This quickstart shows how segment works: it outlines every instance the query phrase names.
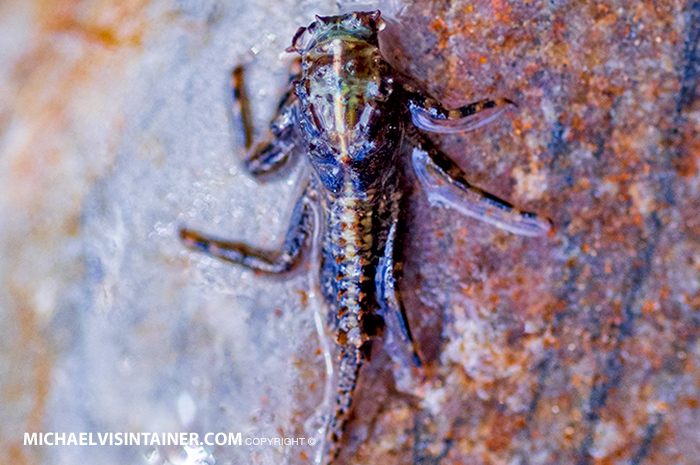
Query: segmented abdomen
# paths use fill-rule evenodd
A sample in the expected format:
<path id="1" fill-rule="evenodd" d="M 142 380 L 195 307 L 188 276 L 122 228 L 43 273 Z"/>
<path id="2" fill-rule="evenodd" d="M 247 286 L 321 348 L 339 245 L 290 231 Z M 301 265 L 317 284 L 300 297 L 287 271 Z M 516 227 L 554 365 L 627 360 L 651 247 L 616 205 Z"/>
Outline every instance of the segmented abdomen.
<path id="1" fill-rule="evenodd" d="M 339 451 L 339 445 L 352 403 L 352 396 L 363 359 L 362 346 L 374 331 L 377 324 L 375 312 L 377 307 L 376 297 L 376 266 L 383 253 L 391 220 L 397 213 L 399 194 L 397 177 L 387 175 L 383 183 L 371 190 L 359 191 L 352 182 L 346 182 L 339 196 L 326 200 L 327 234 L 324 252 L 324 293 L 328 302 L 331 324 L 334 329 L 336 340 L 341 349 L 336 380 L 336 402 L 334 415 L 330 422 L 328 432 L 329 456 L 334 459 Z"/>
<path id="2" fill-rule="evenodd" d="M 362 356 L 360 348 L 367 338 L 363 326 L 363 320 L 373 311 L 375 267 L 373 256 L 376 245 L 373 226 L 374 208 L 372 195 L 365 193 L 359 194 L 353 190 L 351 185 L 346 185 L 340 196 L 327 203 L 327 247 L 324 254 L 326 287 L 325 293 L 337 343 L 340 347 L 340 358 L 338 366 L 335 411 L 329 425 L 328 434 L 329 454 L 333 459 L 339 452 L 339 442 L 346 423 L 359 370 L 362 363 Z"/>
<path id="3" fill-rule="evenodd" d="M 333 260 L 333 267 L 336 273 L 334 289 L 336 292 L 335 296 L 329 296 L 331 300 L 330 304 L 337 312 L 337 321 L 336 336 L 338 344 L 342 346 L 349 345 L 359 348 L 365 339 L 362 328 L 362 321 L 371 310 L 370 301 L 374 297 L 373 286 L 375 269 L 373 261 L 373 208 L 371 195 L 366 194 L 360 199 L 351 186 L 347 186 L 341 196 L 331 203 L 328 219 L 331 249 L 328 259 Z"/>

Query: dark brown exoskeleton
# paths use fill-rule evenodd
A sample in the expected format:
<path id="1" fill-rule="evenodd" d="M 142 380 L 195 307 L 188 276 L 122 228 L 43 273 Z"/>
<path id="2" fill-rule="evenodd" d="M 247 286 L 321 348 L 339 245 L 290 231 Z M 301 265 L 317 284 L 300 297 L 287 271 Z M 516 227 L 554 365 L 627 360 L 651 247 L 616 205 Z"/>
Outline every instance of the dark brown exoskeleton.
<path id="1" fill-rule="evenodd" d="M 180 230 L 181 238 L 187 246 L 223 260 L 268 273 L 285 273 L 299 263 L 312 229 L 313 211 L 324 212 L 321 226 L 321 286 L 328 313 L 328 322 L 339 348 L 335 392 L 335 407 L 326 427 L 326 463 L 338 456 L 341 436 L 348 417 L 358 373 L 372 335 L 383 334 L 385 348 L 397 365 L 396 380 L 401 383 L 421 370 L 397 286 L 396 258 L 404 229 L 406 179 L 399 149 L 405 136 L 414 145 L 410 164 L 432 204 L 439 204 L 516 234 L 535 236 L 546 234 L 550 229 L 549 222 L 530 213 L 521 212 L 509 204 L 469 184 L 463 171 L 419 131 L 450 133 L 472 130 L 491 121 L 514 104 L 507 99 L 484 100 L 450 111 L 418 91 L 406 79 L 395 74 L 380 53 L 377 36 L 384 24 L 378 11 L 317 18 L 308 28 L 301 28 L 294 37 L 291 50 L 301 54 L 301 70 L 291 89 L 286 93 L 271 124 L 274 141 L 258 147 L 245 163 L 252 175 L 263 180 L 292 160 L 293 147 L 301 147 L 314 170 L 294 208 L 292 224 L 279 251 L 260 250 L 243 243 L 211 238 L 187 229 Z M 249 118 L 244 91 L 239 81 L 236 89 L 245 123 Z M 246 124 L 246 144 L 250 145 L 251 126 Z M 240 80 L 240 67 L 234 73 L 234 82 Z"/>

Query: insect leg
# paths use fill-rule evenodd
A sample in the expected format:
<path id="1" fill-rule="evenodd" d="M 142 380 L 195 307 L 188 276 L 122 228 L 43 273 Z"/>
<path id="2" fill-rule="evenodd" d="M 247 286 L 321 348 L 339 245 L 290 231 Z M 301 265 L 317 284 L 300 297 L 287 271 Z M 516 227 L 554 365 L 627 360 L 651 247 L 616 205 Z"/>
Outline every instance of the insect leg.
<path id="1" fill-rule="evenodd" d="M 396 252 L 401 248 L 396 246 L 397 239 L 396 237 L 399 221 L 395 218 L 388 235 L 383 256 L 379 260 L 376 277 L 377 300 L 379 304 L 379 313 L 384 320 L 385 326 L 384 348 L 399 368 L 397 383 L 406 386 L 412 382 L 410 368 L 421 368 L 421 363 L 414 346 L 413 340 L 403 304 L 397 288 L 397 260 L 401 259 Z"/>
<path id="2" fill-rule="evenodd" d="M 521 211 L 509 203 L 469 183 L 464 172 L 457 164 L 425 138 L 421 138 L 412 154 L 412 163 L 416 174 L 425 190 L 429 200 L 433 204 L 438 204 L 455 210 L 464 215 L 486 222 L 511 233 L 527 236 L 539 236 L 547 234 L 551 228 L 549 220 L 540 217 L 533 213 Z"/>
<path id="3" fill-rule="evenodd" d="M 288 166 L 294 157 L 294 148 L 299 138 L 296 128 L 297 116 L 297 98 L 293 90 L 292 82 L 300 76 L 296 71 L 291 77 L 287 90 L 281 99 L 275 114 L 269 125 L 272 136 L 269 141 L 258 144 L 254 147 L 248 158 L 244 160 L 244 166 L 250 173 L 260 181 L 268 181 L 284 167 Z M 232 83 L 234 99 L 238 102 L 243 130 L 245 146 L 248 151 L 253 147 L 254 132 L 249 100 L 244 83 L 244 70 L 242 66 L 237 66 L 232 73 Z M 298 68 L 296 61 L 294 67 Z"/>
<path id="4" fill-rule="evenodd" d="M 265 250 L 254 248 L 242 242 L 233 242 L 207 236 L 192 230 L 184 228 L 180 229 L 180 237 L 183 243 L 190 249 L 203 252 L 218 259 L 232 263 L 241 265 L 253 270 L 273 274 L 277 274 L 292 271 L 301 260 L 302 251 L 305 247 L 309 234 L 312 229 L 311 219 L 312 207 L 311 203 L 315 201 L 315 192 L 310 184 L 298 200 L 294 208 L 290 226 L 280 249 L 276 250 Z"/>
<path id="5" fill-rule="evenodd" d="M 447 134 L 474 130 L 492 121 L 509 108 L 516 107 L 514 103 L 508 99 L 502 98 L 495 100 L 488 99 L 478 101 L 456 109 L 446 109 L 437 101 L 419 94 L 413 94 L 408 100 L 408 105 L 414 125 L 420 129 L 432 132 Z"/>
<path id="6" fill-rule="evenodd" d="M 244 67 L 240 65 L 234 68 L 231 74 L 231 87 L 234 100 L 238 105 L 244 138 L 244 145 L 246 150 L 250 149 L 253 143 L 254 131 L 250 103 L 244 81 Z"/>

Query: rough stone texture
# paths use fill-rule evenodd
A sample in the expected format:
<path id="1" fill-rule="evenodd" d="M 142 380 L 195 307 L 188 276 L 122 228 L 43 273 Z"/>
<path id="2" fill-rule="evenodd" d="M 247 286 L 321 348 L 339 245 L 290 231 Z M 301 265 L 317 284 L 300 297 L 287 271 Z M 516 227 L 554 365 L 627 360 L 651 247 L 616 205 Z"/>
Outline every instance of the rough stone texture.
<path id="1" fill-rule="evenodd" d="M 399 6 L 386 40 L 396 66 L 421 80 L 435 96 L 454 106 L 487 96 L 508 96 L 519 104 L 518 110 L 474 133 L 433 138 L 468 171 L 475 185 L 552 219 L 556 229 L 548 238 L 520 238 L 448 211 L 432 209 L 416 189 L 412 209 L 406 301 L 428 377 L 418 396 L 396 391 L 388 358 L 376 344 L 372 361 L 363 367 L 354 416 L 340 461 L 347 463 L 492 464 L 696 464 L 700 455 L 699 411 L 700 207 L 699 2 L 598 2 L 532 1 L 419 2 Z M 177 432 L 242 431 L 245 437 L 313 435 L 323 384 L 323 363 L 303 271 L 286 281 L 266 279 L 183 251 L 175 236 L 180 223 L 269 247 L 281 240 L 296 179 L 271 186 L 257 186 L 236 165 L 241 140 L 231 137 L 225 89 L 230 68 L 241 61 L 250 62 L 250 84 L 259 126 L 271 112 L 286 69 L 279 55 L 298 26 L 336 10 L 329 2 L 132 2 L 125 1 L 5 2 L 0 6 L 0 56 L 6 65 L 0 71 L 0 367 L 0 463 L 160 463 L 175 462 L 184 451 L 165 447 L 22 447 L 23 431 Z M 221 447 L 189 452 L 220 463 L 310 463 L 314 448 L 292 447 Z"/>
<path id="2" fill-rule="evenodd" d="M 487 96 L 510 96 L 520 107 L 510 118 L 468 135 L 441 138 L 443 148 L 461 162 L 478 185 L 529 210 L 551 217 L 557 230 L 547 239 L 521 239 L 445 211 L 432 212 L 433 224 L 422 240 L 432 241 L 435 251 L 415 260 L 421 285 L 410 317 L 428 333 L 419 332 L 421 343 L 434 359 L 429 394 L 421 403 L 423 414 L 413 417 L 414 450 L 402 460 L 423 463 L 577 463 L 697 463 L 700 441 L 698 434 L 698 333 L 700 322 L 700 252 L 697 219 L 700 104 L 696 97 L 700 68 L 700 3 L 696 2 L 422 2 L 406 7 L 401 36 L 407 72 L 427 81 L 434 94 L 455 105 Z M 406 415 L 398 409 L 398 423 Z"/>

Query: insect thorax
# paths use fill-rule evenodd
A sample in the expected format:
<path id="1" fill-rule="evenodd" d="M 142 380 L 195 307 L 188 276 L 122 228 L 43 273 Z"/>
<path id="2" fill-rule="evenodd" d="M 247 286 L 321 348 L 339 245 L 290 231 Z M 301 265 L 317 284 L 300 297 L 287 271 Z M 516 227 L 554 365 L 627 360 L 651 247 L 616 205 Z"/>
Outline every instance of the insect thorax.
<path id="1" fill-rule="evenodd" d="M 336 191 L 352 177 L 358 178 L 367 188 L 376 181 L 375 177 L 393 156 L 400 137 L 400 126 L 392 96 L 392 78 L 388 66 L 381 56 L 377 39 L 377 33 L 382 23 L 377 12 L 371 13 L 355 13 L 338 17 L 320 18 L 298 34 L 293 46 L 302 56 L 302 77 L 295 87 L 300 100 L 299 117 L 301 129 L 307 143 L 309 156 L 324 184 L 329 190 Z"/>

